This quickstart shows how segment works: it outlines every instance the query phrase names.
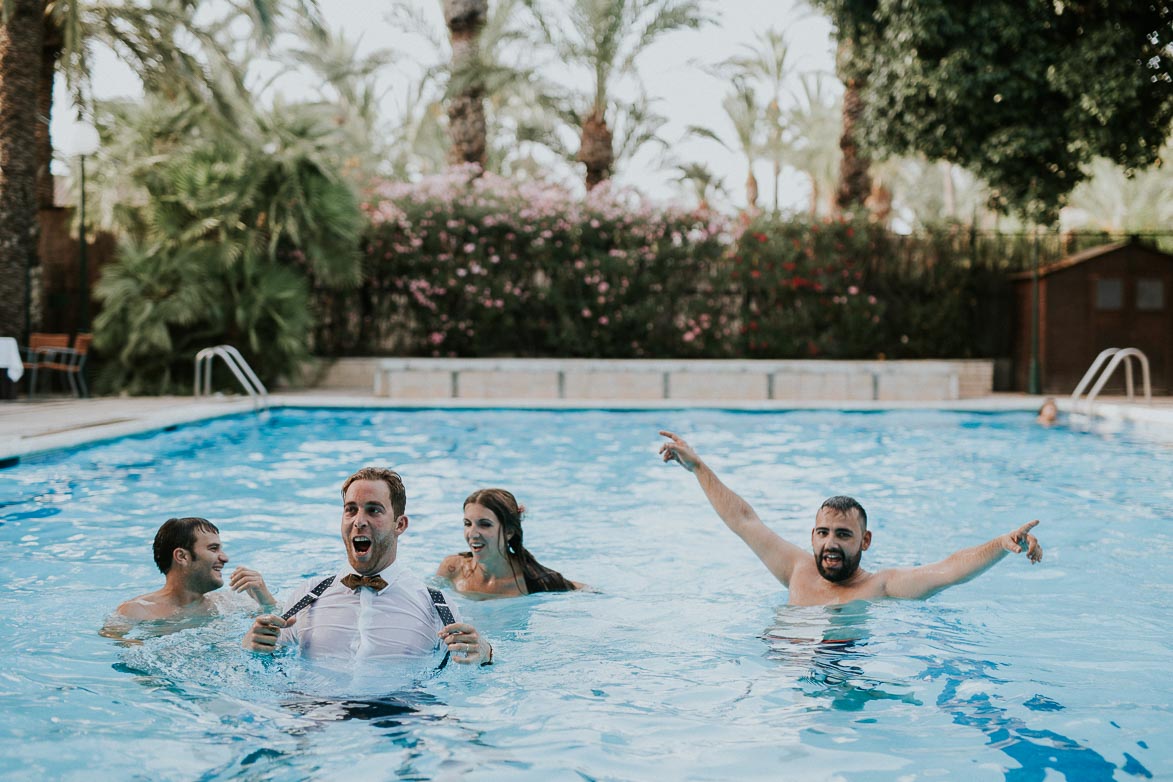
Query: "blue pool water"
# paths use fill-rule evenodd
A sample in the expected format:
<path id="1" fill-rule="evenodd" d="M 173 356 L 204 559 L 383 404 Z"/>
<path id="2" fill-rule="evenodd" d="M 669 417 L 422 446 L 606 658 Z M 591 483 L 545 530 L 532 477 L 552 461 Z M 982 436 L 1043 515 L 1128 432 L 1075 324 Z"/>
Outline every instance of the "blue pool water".
<path id="1" fill-rule="evenodd" d="M 841 779 L 1090 780 L 1167 779 L 1173 774 L 1170 625 L 1173 620 L 1173 449 L 1126 433 L 1108 436 L 1036 427 L 1028 414 L 661 411 L 629 412 L 281 410 L 266 421 L 240 416 L 32 459 L 0 471 L 0 779 L 324 779 L 621 780 Z M 224 613 L 209 623 L 124 646 L 96 632 L 118 602 L 162 583 L 149 557 L 153 531 L 170 515 L 204 515 L 219 525 L 231 562 L 259 569 L 280 597 L 311 576 L 330 574 L 340 559 L 338 486 L 346 474 L 367 463 L 394 465 L 405 477 L 411 523 L 399 553 L 410 570 L 427 577 L 444 555 L 462 549 L 460 501 L 475 487 L 507 486 L 529 507 L 525 541 L 540 560 L 596 591 L 459 605 L 496 647 L 499 664 L 485 670 L 325 672 L 293 657 L 265 661 L 241 651 L 239 641 L 250 622 L 248 601 L 223 593 Z M 712 512 L 691 475 L 655 455 L 661 427 L 682 433 L 778 532 L 806 548 L 814 510 L 827 495 L 850 492 L 868 508 L 875 539 L 863 562 L 870 569 L 927 563 L 1039 517 L 1044 563 L 1008 558 L 980 578 L 923 602 L 884 602 L 833 609 L 787 607 L 785 591 Z M 851 645 L 819 643 L 848 636 Z"/>

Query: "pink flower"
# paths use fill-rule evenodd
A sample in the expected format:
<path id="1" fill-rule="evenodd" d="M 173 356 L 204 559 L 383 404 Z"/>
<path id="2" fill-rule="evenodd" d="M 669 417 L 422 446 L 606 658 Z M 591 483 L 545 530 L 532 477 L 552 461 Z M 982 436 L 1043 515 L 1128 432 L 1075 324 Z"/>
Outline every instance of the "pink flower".
<path id="1" fill-rule="evenodd" d="M 587 308 L 583 308 L 581 314 L 583 318 L 590 318 L 592 315 L 591 310 Z"/>
<path id="2" fill-rule="evenodd" d="M 598 318 L 598 324 L 605 326 L 609 323 L 608 317 L 604 315 Z"/>

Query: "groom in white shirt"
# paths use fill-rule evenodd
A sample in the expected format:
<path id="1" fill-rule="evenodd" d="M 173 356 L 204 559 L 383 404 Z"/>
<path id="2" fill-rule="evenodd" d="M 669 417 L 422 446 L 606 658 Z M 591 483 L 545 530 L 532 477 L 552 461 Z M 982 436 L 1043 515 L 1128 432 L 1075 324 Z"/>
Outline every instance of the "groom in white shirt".
<path id="1" fill-rule="evenodd" d="M 365 467 L 348 478 L 341 487 L 344 503 L 340 529 L 349 565 L 326 581 L 310 582 L 290 600 L 283 616 L 268 614 L 257 617 L 241 645 L 249 651 L 272 653 L 278 645 L 297 643 L 306 656 L 353 660 L 427 656 L 438 651 L 442 643 L 457 663 L 492 663 L 492 648 L 471 625 L 460 621 L 438 590 L 430 590 L 395 562 L 398 538 L 407 529 L 406 494 L 400 475 L 386 468 Z"/>

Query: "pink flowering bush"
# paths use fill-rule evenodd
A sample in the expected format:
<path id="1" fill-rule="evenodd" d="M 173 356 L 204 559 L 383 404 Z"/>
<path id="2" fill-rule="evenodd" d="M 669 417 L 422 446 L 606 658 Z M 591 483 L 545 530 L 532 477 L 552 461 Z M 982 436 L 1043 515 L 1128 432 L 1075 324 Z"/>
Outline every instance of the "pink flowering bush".
<path id="1" fill-rule="evenodd" d="M 552 184 L 514 182 L 465 166 L 414 184 L 387 183 L 364 205 L 371 221 L 363 274 L 367 281 L 357 302 L 342 296 L 325 302 L 319 339 L 341 352 L 458 356 L 548 356 L 621 357 L 725 354 L 738 337 L 726 314 L 710 312 L 728 235 L 723 220 L 712 215 L 634 205 L 625 196 L 598 187 L 583 200 Z M 725 341 L 696 337 L 694 323 L 726 322 Z"/>

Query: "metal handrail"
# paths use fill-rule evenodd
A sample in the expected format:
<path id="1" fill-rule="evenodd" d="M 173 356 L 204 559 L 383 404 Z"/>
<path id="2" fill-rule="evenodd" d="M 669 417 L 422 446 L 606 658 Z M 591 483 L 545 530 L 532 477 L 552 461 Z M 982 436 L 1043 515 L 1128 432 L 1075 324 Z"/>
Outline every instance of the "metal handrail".
<path id="1" fill-rule="evenodd" d="M 1110 347 L 1101 351 L 1094 360 L 1071 395 L 1071 400 L 1073 404 L 1078 403 L 1080 396 L 1091 383 L 1100 367 L 1113 355 L 1119 352 L 1120 348 Z"/>
<path id="2" fill-rule="evenodd" d="M 1127 399 L 1130 403 L 1134 397 L 1134 385 L 1132 363 L 1129 359 L 1136 359 L 1141 366 L 1144 392 L 1146 403 L 1151 405 L 1152 401 L 1150 372 L 1148 359 L 1143 352 L 1136 348 L 1127 348 L 1121 349 L 1111 348 L 1101 352 L 1072 396 L 1073 403 L 1077 404 L 1086 382 L 1108 355 L 1111 359 L 1088 394 L 1084 401 L 1086 405 L 1086 414 L 1090 419 L 1093 414 L 1094 402 L 1112 375 L 1117 366 L 1123 363 L 1125 368 L 1125 380 Z"/>
<path id="3" fill-rule="evenodd" d="M 249 395 L 253 403 L 254 409 L 268 409 L 268 391 L 244 358 L 236 348 L 230 345 L 220 345 L 203 349 L 195 356 L 195 375 L 193 396 L 197 398 L 211 395 L 211 386 L 212 364 L 215 357 L 219 356 Z"/>

